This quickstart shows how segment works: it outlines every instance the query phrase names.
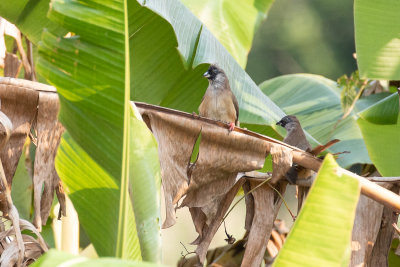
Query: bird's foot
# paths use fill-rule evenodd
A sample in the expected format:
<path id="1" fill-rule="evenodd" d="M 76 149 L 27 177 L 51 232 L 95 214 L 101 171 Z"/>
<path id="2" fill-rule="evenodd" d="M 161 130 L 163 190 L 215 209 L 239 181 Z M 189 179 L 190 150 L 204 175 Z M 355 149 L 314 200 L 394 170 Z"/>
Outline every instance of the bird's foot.
<path id="1" fill-rule="evenodd" d="M 234 130 L 235 126 L 234 122 L 231 122 L 229 125 L 229 132 L 232 132 Z"/>
<path id="2" fill-rule="evenodd" d="M 193 113 L 191 114 L 193 118 L 198 118 L 201 116 L 199 115 L 195 112 L 191 112 Z"/>

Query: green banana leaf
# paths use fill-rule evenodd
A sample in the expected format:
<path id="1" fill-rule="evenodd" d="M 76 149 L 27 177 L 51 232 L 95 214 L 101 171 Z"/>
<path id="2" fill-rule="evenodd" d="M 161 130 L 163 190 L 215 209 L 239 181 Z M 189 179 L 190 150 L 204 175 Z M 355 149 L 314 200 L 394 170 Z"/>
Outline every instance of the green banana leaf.
<path id="1" fill-rule="evenodd" d="M 61 106 L 59 118 L 68 131 L 61 142 L 56 164 L 59 175 L 68 188 L 70 196 L 80 217 L 80 221 L 100 256 L 114 256 L 132 259 L 160 262 L 159 204 L 159 173 L 157 156 L 149 148 L 157 149 L 155 143 L 144 140 L 135 140 L 150 134 L 143 124 L 133 122 L 130 99 L 133 82 L 131 74 L 134 68 L 131 58 L 133 39 L 129 36 L 134 36 L 138 29 L 134 22 L 136 9 L 140 7 L 135 1 L 102 1 L 101 5 L 94 2 L 85 3 L 67 0 L 54 0 L 48 15 L 51 20 L 74 34 L 71 38 L 64 38 L 50 31 L 44 32 L 39 47 L 38 71 L 52 84 L 57 87 Z M 140 153 L 144 155 L 136 165 L 148 161 L 150 167 L 145 176 L 131 166 L 131 157 Z M 135 198 L 141 198 L 148 203 L 146 211 L 138 209 L 135 215 L 132 206 Z M 140 176 L 152 185 L 144 190 L 137 190 L 143 187 Z M 136 195 L 131 200 L 128 192 L 129 184 Z M 139 147 L 136 142 L 146 141 L 149 147 Z M 151 218 L 150 232 L 141 226 L 148 223 Z M 138 237 L 142 239 L 139 246 Z"/>
<path id="2" fill-rule="evenodd" d="M 399 96 L 397 93 L 393 93 L 358 113 L 360 117 L 357 121 L 358 125 L 361 130 L 364 141 L 368 150 L 369 156 L 381 175 L 386 176 L 398 176 L 400 172 L 399 161 L 400 163 L 400 128 L 399 105 Z"/>
<path id="3" fill-rule="evenodd" d="M 13 203 L 17 209 L 20 217 L 26 220 L 30 220 L 30 215 L 32 203 L 33 188 L 32 183 L 32 178 L 29 174 L 25 166 L 25 154 L 24 151 L 21 155 L 17 168 L 12 181 L 11 198 L 12 196 Z"/>
<path id="4" fill-rule="evenodd" d="M 137 226 L 136 226 L 140 244 L 142 257 L 148 261 L 156 262 L 161 256 L 161 239 L 155 235 L 160 235 L 160 195 L 161 179 L 160 166 L 158 158 L 158 145 L 154 137 L 142 119 L 138 111 L 131 117 L 131 133 L 132 154 L 130 160 L 130 183 L 132 202 Z"/>
<path id="5" fill-rule="evenodd" d="M 328 79 L 321 76 L 308 74 L 295 74 L 291 75 L 286 75 L 271 79 L 259 84 L 262 91 L 288 114 L 296 115 L 299 119 L 304 129 L 315 138 L 318 142 L 323 144 L 334 138 L 342 140 L 329 149 L 332 153 L 347 151 L 351 153 L 339 155 L 338 163 L 342 166 L 348 167 L 356 163 L 371 163 L 361 132 L 356 122 L 357 116 L 357 112 L 369 106 L 377 100 L 376 97 L 370 99 L 364 99 L 359 106 L 358 103 L 352 113 L 346 118 L 338 123 L 344 114 L 341 105 L 340 95 L 341 91 L 336 82 Z M 385 93 L 382 97 L 387 96 Z"/>
<path id="6" fill-rule="evenodd" d="M 148 263 L 133 261 L 124 260 L 113 258 L 107 258 L 91 259 L 79 256 L 69 254 L 69 253 L 57 251 L 53 249 L 50 250 L 42 256 L 34 263 L 30 266 L 37 267 L 55 267 L 59 266 L 82 267 L 105 267 L 110 266 L 133 267 L 163 267 L 164 265 Z"/>
<path id="7" fill-rule="evenodd" d="M 400 56 L 400 39 L 398 38 L 400 33 L 400 20 L 397 18 L 400 11 L 400 6 L 397 0 L 378 1 L 372 0 L 354 0 L 354 7 L 355 31 L 355 38 L 358 67 L 360 71 L 360 75 L 371 79 L 392 80 L 400 80 L 400 61 L 398 60 Z"/>
<path id="8" fill-rule="evenodd" d="M 98 255 L 103 256 L 116 256 L 117 242 L 122 242 L 125 247 L 124 257 L 137 260 L 141 260 L 141 252 L 135 223 L 135 219 L 132 207 L 126 210 L 126 215 L 127 221 L 125 239 L 121 240 L 118 239 L 117 228 L 119 221 L 123 219 L 119 214 L 120 198 L 120 187 L 116 180 L 112 177 L 83 150 L 71 137 L 69 133 L 65 133 L 61 141 L 56 160 L 56 169 L 61 179 L 66 186 L 67 192 L 77 211 L 79 216 L 80 223 L 84 228 L 95 248 Z"/>
<path id="9" fill-rule="evenodd" d="M 370 158 L 382 176 L 399 176 L 400 172 L 400 164 L 399 166 L 400 158 L 400 118 L 398 119 L 397 124 L 381 125 L 383 124 L 376 124 L 360 118 L 357 121 L 360 128 L 367 147 Z"/>
<path id="10" fill-rule="evenodd" d="M 306 201 L 283 246 L 274 262 L 273 266 L 305 266 L 309 267 L 314 266 L 318 267 L 323 266 L 348 266 L 351 253 L 351 237 L 355 214 L 360 192 L 360 186 L 358 181 L 354 178 L 340 172 L 338 166 L 332 155 L 328 154 L 325 159 L 319 171 L 315 181 L 310 190 Z"/>
<path id="11" fill-rule="evenodd" d="M 388 256 L 388 265 L 389 267 L 393 267 L 400 266 L 400 255 L 399 257 L 396 253 L 396 249 L 398 248 L 400 241 L 397 237 L 396 239 L 393 239 L 391 245 Z"/>
<path id="12" fill-rule="evenodd" d="M 213 34 L 226 49 L 235 59 L 243 69 L 247 62 L 247 57 L 252 45 L 253 37 L 261 22 L 267 17 L 267 13 L 274 0 L 209 0 L 205 1 L 191 0 L 183 0 L 182 2 L 190 9 Z"/>
<path id="13" fill-rule="evenodd" d="M 398 119 L 399 111 L 399 93 L 394 93 L 378 101 L 364 110 L 358 113 L 360 117 L 372 123 L 379 124 L 396 124 Z"/>
<path id="14" fill-rule="evenodd" d="M 4 18 L 12 23 L 17 25 L 21 32 L 27 36 L 30 41 L 37 45 L 40 39 L 41 33 L 42 35 L 43 28 L 47 28 L 53 32 L 57 33 L 60 37 L 68 32 L 60 26 L 52 22 L 48 19 L 46 15 L 49 8 L 50 0 L 18 0 L 14 1 L 6 0 L 2 0 L 0 3 L 0 16 Z"/>

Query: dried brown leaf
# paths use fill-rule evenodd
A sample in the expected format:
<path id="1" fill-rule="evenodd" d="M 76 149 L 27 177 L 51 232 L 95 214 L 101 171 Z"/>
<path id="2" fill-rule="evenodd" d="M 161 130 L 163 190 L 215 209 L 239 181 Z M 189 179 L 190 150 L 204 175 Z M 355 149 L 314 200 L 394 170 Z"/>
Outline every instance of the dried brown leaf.
<path id="1" fill-rule="evenodd" d="M 240 188 L 244 182 L 244 179 L 240 179 L 230 190 L 229 192 L 222 197 L 218 204 L 218 208 L 216 213 L 207 228 L 207 231 L 203 231 L 203 235 L 200 240 L 199 244 L 196 250 L 200 263 L 203 264 L 206 258 L 207 251 L 212 239 L 217 231 L 221 223 L 222 219 L 224 215 L 227 211 L 235 196 Z"/>
<path id="2" fill-rule="evenodd" d="M 33 259 L 34 260 L 38 259 L 46 250 L 43 250 L 43 249 L 40 243 L 33 237 L 29 235 L 22 235 L 25 247 L 24 263 L 25 262 Z"/>
<path id="3" fill-rule="evenodd" d="M 16 266 L 26 266 L 38 259 L 42 254 L 48 250 L 48 248 L 44 240 L 40 234 L 34 226 L 29 222 L 25 220 L 19 220 L 19 224 L 15 222 L 18 218 L 17 212 L 14 206 L 10 212 L 10 216 L 13 222 L 12 227 L 7 230 L 0 232 L 1 251 L 1 259 L 0 257 L 1 266 L 14 266 L 8 264 L 20 264 Z M 21 236 L 21 231 L 28 230 L 36 235 L 37 239 L 30 235 L 22 234 Z"/>
<path id="4" fill-rule="evenodd" d="M 388 259 L 387 255 L 391 245 L 393 237 L 394 229 L 392 225 L 393 223 L 397 223 L 398 219 L 398 214 L 394 212 L 390 207 L 384 207 L 381 219 L 380 227 L 379 232 L 377 237 L 372 250 L 372 254 L 369 259 L 367 266 L 388 266 Z M 399 187 L 396 185 L 389 189 L 394 193 L 399 194 Z"/>
<path id="5" fill-rule="evenodd" d="M 38 145 L 35 158 L 33 184 L 34 182 L 34 222 L 35 226 L 41 229 L 41 225 L 45 225 L 49 215 L 54 196 L 54 192 L 57 191 L 60 185 L 60 180 L 56 172 L 54 162 L 55 157 L 61 136 L 64 130 L 63 126 L 59 123 L 57 118 L 59 107 L 59 103 L 57 94 L 46 92 L 39 92 L 39 102 L 37 120 L 36 124 L 38 136 Z M 60 195 L 59 201 L 61 210 L 65 211 L 65 198 L 59 191 L 58 195 Z M 42 189 L 44 184 L 44 189 Z"/>
<path id="6" fill-rule="evenodd" d="M 194 245 L 198 245 L 200 242 L 201 238 L 203 235 L 203 231 L 206 232 L 207 230 L 207 225 L 206 223 L 207 219 L 206 214 L 200 209 L 202 208 L 194 207 L 189 209 L 196 232 L 200 235 L 190 244 Z"/>
<path id="7" fill-rule="evenodd" d="M 19 214 L 15 206 L 13 204 L 9 212 L 9 218 L 11 219 L 12 223 L 12 228 L 14 229 L 15 239 L 17 246 L 18 250 L 17 253 L 18 257 L 17 262 L 17 266 L 21 266 L 24 257 L 25 249 L 22 237 L 21 232 L 19 221 Z M 7 266 L 9 265 L 4 265 Z"/>
<path id="8" fill-rule="evenodd" d="M 29 230 L 37 236 L 37 242 L 40 246 L 43 251 L 47 251 L 48 249 L 46 243 L 43 238 L 39 232 L 35 227 L 35 226 L 28 221 L 24 220 L 25 219 L 20 219 L 19 223 L 20 223 L 21 230 Z"/>
<path id="9" fill-rule="evenodd" d="M 36 90 L 32 90 L 27 82 L 21 80 L 9 78 L 0 78 L 0 88 L 1 110 L 11 121 L 14 127 L 8 142 L 0 153 L 1 160 L 3 163 L 4 170 L 8 184 L 11 188 L 12 181 L 25 141 L 30 130 L 31 124 L 36 112 L 39 94 Z"/>
<path id="10" fill-rule="evenodd" d="M 8 244 L 7 245 L 0 257 L 0 266 L 13 266 L 17 263 L 20 258 L 19 255 L 19 251 L 17 242 L 14 240 Z M 22 260 L 21 263 L 19 264 L 22 264 Z"/>
<path id="11" fill-rule="evenodd" d="M 177 118 L 161 112 L 155 111 L 147 111 L 139 108 L 144 120 L 152 131 L 158 142 L 159 154 L 166 209 L 166 218 L 161 228 L 167 228 L 175 224 L 175 210 L 173 205 L 186 193 L 189 181 L 188 182 L 187 171 L 194 145 L 200 132 L 201 126 L 191 123 L 189 118 Z"/>
<path id="12" fill-rule="evenodd" d="M 239 172 L 243 172 L 261 169 L 264 163 L 268 144 L 262 140 L 242 134 L 243 133 L 232 132 L 228 135 L 227 129 L 204 123 L 203 122 L 201 136 L 202 136 L 199 150 L 199 154 L 191 178 L 186 197 L 183 201 L 182 206 L 195 207 L 205 207 L 219 196 L 226 194 L 233 186 L 237 180 Z"/>
<path id="13" fill-rule="evenodd" d="M 242 187 L 245 195 L 246 213 L 245 222 L 245 229 L 248 233 L 250 231 L 254 215 L 254 198 L 252 194 L 251 193 L 249 194 L 250 189 L 251 191 L 251 186 L 249 181 L 246 181 L 243 185 Z"/>
<path id="14" fill-rule="evenodd" d="M 175 212 L 172 206 L 185 194 L 187 194 L 181 205 L 191 208 L 199 207 L 209 220 L 216 213 L 217 203 L 233 186 L 240 177 L 238 173 L 262 168 L 268 146 L 267 142 L 241 133 L 233 132 L 228 135 L 228 131 L 221 127 L 196 119 L 196 116 L 177 116 L 168 112 L 155 109 L 145 109 L 138 105 L 144 119 L 152 130 L 159 144 L 159 152 L 167 213 L 163 227 L 172 226 L 175 222 Z M 198 158 L 195 164 L 189 164 L 195 142 L 201 131 L 201 139 Z M 202 228 L 202 223 L 195 223 L 198 230 Z M 189 166 L 191 175 L 188 177 Z"/>
<path id="15" fill-rule="evenodd" d="M 293 163 L 293 159 L 292 150 L 289 148 L 275 144 L 271 143 L 271 147 L 270 152 L 272 156 L 273 164 L 273 170 L 271 182 L 272 184 L 276 184 L 280 179 L 282 179 L 291 167 Z"/>
<path id="16" fill-rule="evenodd" d="M 361 195 L 357 206 L 356 213 L 352 235 L 352 248 L 358 248 L 352 250 L 350 266 L 359 266 L 363 265 L 366 266 L 370 259 L 374 243 L 375 243 L 380 227 L 383 209 L 383 205 L 376 202 L 369 198 L 365 196 Z"/>
<path id="17" fill-rule="evenodd" d="M 224 124 L 207 119 L 168 109 L 137 103 L 137 107 L 158 141 L 163 183 L 166 199 L 167 216 L 164 226 L 170 226 L 176 221 L 173 206 L 181 197 L 185 196 L 180 207 L 188 206 L 196 229 L 200 236 L 192 243 L 199 245 L 196 250 L 200 263 L 204 262 L 209 245 L 236 193 L 245 181 L 243 177 L 245 173 L 262 168 L 267 152 L 271 151 L 273 157 L 274 169 L 272 176 L 276 183 L 279 191 L 283 193 L 286 187 L 286 183 L 277 183 L 292 165 L 292 147 L 285 146 L 278 141 L 265 137 L 237 128 L 229 134 Z M 273 226 L 273 222 L 276 215 L 275 207 L 279 207 L 282 201 L 269 186 L 265 185 L 264 187 L 246 196 L 246 200 L 249 212 L 246 216 L 246 229 L 250 230 L 251 244 L 247 259 L 255 257 L 260 264 Z M 193 148 L 199 134 L 201 129 L 201 138 L 198 156 L 196 162 L 190 163 Z M 246 192 L 250 191 L 249 183 L 244 186 Z M 261 203 L 257 209 L 257 200 Z M 259 200 L 254 199 L 256 194 Z"/>
<path id="18" fill-rule="evenodd" d="M 61 135 L 64 130 L 62 126 L 57 119 L 59 104 L 58 97 L 54 87 L 29 81 L 9 78 L 0 78 L 0 97 L 2 100 L 2 109 L 12 122 L 15 130 L 12 131 L 10 139 L 5 148 L 1 152 L 1 160 L 6 163 L 4 167 L 5 172 L 9 186 L 11 186 L 11 182 L 22 151 L 22 149 L 34 119 L 38 135 L 38 147 L 36 151 L 34 178 L 33 177 L 35 193 L 34 197 L 35 213 L 34 221 L 38 228 L 47 221 L 53 199 L 55 190 L 61 206 L 61 212 L 65 215 L 65 200 L 60 180 L 55 170 L 54 163 L 54 159 Z"/>
<path id="19" fill-rule="evenodd" d="M 253 221 L 249 235 L 245 253 L 241 266 L 260 266 L 267 246 L 274 223 L 274 219 L 275 210 L 274 199 L 275 195 L 274 191 L 271 187 L 265 184 L 253 192 L 254 200 L 255 208 Z M 259 182 L 251 181 L 251 187 L 253 188 L 259 184 Z"/>

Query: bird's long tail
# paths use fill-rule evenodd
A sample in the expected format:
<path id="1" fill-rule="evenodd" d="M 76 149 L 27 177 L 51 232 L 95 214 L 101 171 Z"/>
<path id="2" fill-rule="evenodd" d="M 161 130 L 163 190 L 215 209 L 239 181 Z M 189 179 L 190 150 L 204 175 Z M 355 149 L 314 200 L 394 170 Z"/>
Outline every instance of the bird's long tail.
<path id="1" fill-rule="evenodd" d="M 297 186 L 297 192 L 298 204 L 297 215 L 298 215 L 307 196 L 309 189 L 308 187 L 302 186 Z"/>

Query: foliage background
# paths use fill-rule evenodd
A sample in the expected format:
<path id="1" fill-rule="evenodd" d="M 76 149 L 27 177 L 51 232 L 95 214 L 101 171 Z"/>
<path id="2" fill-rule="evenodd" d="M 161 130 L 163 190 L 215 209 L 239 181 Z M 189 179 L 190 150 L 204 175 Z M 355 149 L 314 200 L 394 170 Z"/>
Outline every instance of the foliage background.
<path id="1" fill-rule="evenodd" d="M 256 33 L 248 59 L 246 71 L 257 84 L 274 77 L 285 74 L 300 73 L 309 73 L 318 74 L 334 80 L 344 74 L 349 74 L 358 68 L 352 55 L 355 51 L 354 36 L 353 2 L 344 0 L 330 1 L 306 0 L 293 1 L 289 0 L 280 0 L 274 2 L 266 20 L 261 24 L 259 29 Z"/>

